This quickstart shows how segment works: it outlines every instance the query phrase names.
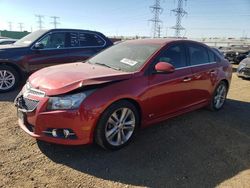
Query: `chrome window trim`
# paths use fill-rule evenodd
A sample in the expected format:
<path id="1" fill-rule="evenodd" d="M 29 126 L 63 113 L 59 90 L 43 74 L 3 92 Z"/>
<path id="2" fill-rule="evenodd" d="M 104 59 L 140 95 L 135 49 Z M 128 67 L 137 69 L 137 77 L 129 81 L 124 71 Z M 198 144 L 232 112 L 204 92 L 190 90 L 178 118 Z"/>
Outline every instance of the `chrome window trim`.
<path id="1" fill-rule="evenodd" d="M 38 49 L 41 50 L 59 50 L 72 49 L 87 48 L 97 48 L 104 47 L 106 44 L 107 43 L 106 40 L 102 39 L 104 38 L 102 37 L 98 34 L 86 31 L 77 31 L 71 30 L 73 31 L 52 31 L 48 33 L 45 34 L 45 35 L 32 45 L 30 49 L 33 50 L 38 50 L 34 48 L 34 47 L 36 43 L 41 41 L 42 40 L 46 37 L 47 37 L 47 35 L 54 33 L 65 32 L 63 33 L 70 32 L 75 32 L 79 34 L 80 32 L 85 33 L 92 34 L 97 36 L 103 40 L 104 42 L 104 44 L 100 46 L 92 46 L 76 47 L 72 47 L 56 48 L 52 48 Z"/>
<path id="2" fill-rule="evenodd" d="M 197 67 L 205 65 L 215 64 L 218 62 L 208 62 L 210 63 L 206 63 L 195 65 L 191 65 L 183 67 L 177 68 L 174 70 L 180 70 L 188 68 Z"/>

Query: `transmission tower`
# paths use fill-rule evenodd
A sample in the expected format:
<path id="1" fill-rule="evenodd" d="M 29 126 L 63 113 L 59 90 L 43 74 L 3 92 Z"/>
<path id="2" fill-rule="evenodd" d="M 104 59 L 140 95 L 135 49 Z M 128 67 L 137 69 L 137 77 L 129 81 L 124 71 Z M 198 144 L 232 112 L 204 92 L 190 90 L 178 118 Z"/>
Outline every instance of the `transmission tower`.
<path id="1" fill-rule="evenodd" d="M 57 25 L 61 23 L 57 22 L 57 18 L 58 19 L 60 18 L 56 16 L 51 16 L 51 17 L 53 20 L 54 21 L 50 23 L 54 25 L 54 28 L 57 28 Z"/>
<path id="2" fill-rule="evenodd" d="M 175 35 L 176 37 L 180 37 L 181 30 L 185 30 L 184 26 L 183 28 L 181 24 L 182 19 L 187 13 L 183 8 L 183 1 L 188 1 L 186 0 L 178 0 L 178 3 L 177 8 L 172 10 L 173 13 L 174 11 L 176 18 L 176 25 L 171 28 L 174 29 L 175 29 Z"/>
<path id="3" fill-rule="evenodd" d="M 8 22 L 9 26 L 9 31 L 12 31 L 12 22 Z"/>
<path id="4" fill-rule="evenodd" d="M 43 22 L 42 19 L 45 17 L 42 15 L 36 15 L 34 16 L 38 18 L 37 24 L 38 22 L 38 28 L 41 29 L 44 27 L 42 26 Z"/>
<path id="5" fill-rule="evenodd" d="M 160 36 L 161 35 L 160 30 L 161 24 L 162 22 L 159 17 L 163 10 L 163 8 L 161 8 L 160 4 L 160 0 L 155 0 L 155 1 L 154 5 L 150 6 L 150 8 L 153 14 L 153 18 L 148 21 L 152 22 L 152 27 L 153 37 L 155 38 Z"/>
<path id="6" fill-rule="evenodd" d="M 23 29 L 23 23 L 18 23 L 19 25 L 20 30 L 22 33 Z"/>

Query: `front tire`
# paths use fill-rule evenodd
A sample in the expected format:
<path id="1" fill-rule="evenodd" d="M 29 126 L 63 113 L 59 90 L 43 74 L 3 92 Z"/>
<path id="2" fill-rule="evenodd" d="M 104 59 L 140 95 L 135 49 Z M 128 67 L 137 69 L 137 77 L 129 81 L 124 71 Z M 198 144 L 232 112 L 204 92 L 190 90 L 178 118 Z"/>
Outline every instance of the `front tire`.
<path id="1" fill-rule="evenodd" d="M 121 148 L 125 146 L 130 143 L 134 136 L 139 126 L 139 114 L 137 109 L 133 104 L 128 101 L 124 100 L 117 102 L 108 107 L 101 116 L 101 117 L 97 125 L 95 133 L 95 142 L 99 145 L 105 149 L 116 150 Z"/>
<path id="2" fill-rule="evenodd" d="M 223 106 L 226 100 L 226 97 L 228 92 L 228 88 L 227 84 L 223 81 L 221 81 L 215 89 L 211 100 L 210 106 L 210 110 L 215 111 L 216 111 L 220 110 Z"/>
<path id="3" fill-rule="evenodd" d="M 19 85 L 20 81 L 20 77 L 17 71 L 13 68 L 9 66 L 4 65 L 0 65 L 0 93 L 7 92 L 14 89 Z"/>

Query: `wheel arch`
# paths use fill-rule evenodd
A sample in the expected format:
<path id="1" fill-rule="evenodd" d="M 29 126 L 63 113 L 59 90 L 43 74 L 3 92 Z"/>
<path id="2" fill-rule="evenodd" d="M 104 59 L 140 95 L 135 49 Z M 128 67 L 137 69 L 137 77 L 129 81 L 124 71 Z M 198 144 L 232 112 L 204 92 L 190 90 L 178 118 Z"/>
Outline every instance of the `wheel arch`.
<path id="1" fill-rule="evenodd" d="M 224 82 L 226 85 L 228 90 L 229 88 L 229 81 L 227 79 L 224 79 L 220 80 L 220 82 L 218 84 L 221 82 Z"/>
<path id="2" fill-rule="evenodd" d="M 22 81 L 24 77 L 24 72 L 22 70 L 19 66 L 12 63 L 2 62 L 0 62 L 0 66 L 3 65 L 4 66 L 8 66 L 13 68 L 19 75 L 21 79 Z"/>

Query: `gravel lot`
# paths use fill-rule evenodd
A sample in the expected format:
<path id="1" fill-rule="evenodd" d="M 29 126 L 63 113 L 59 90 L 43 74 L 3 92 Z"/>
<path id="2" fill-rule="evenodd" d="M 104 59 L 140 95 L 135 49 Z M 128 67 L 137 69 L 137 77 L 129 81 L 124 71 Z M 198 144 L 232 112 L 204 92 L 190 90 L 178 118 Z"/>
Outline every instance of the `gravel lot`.
<path id="1" fill-rule="evenodd" d="M 12 102 L 17 93 L 0 94 L 0 187 L 123 187 L 132 187 L 136 186 L 147 187 L 235 187 L 250 187 L 250 80 L 242 80 L 233 75 L 232 85 L 224 109 L 218 112 L 211 112 L 205 109 L 198 110 L 166 121 L 158 125 L 140 131 L 135 141 L 125 148 L 115 152 L 105 151 L 94 145 L 68 147 L 39 142 L 29 136 L 18 127 L 15 108 Z"/>

